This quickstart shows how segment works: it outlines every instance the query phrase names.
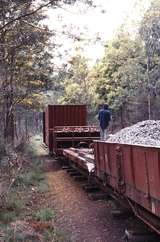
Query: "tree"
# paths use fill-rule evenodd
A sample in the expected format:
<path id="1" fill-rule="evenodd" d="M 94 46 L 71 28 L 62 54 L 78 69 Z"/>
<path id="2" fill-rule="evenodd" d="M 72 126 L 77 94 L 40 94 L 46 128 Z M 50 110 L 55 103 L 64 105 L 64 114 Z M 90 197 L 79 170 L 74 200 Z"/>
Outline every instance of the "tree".
<path id="1" fill-rule="evenodd" d="M 60 103 L 65 104 L 86 104 L 88 107 L 88 120 L 91 124 L 95 122 L 95 110 L 96 112 L 95 95 L 96 97 L 93 84 L 92 86 L 91 75 L 91 71 L 88 67 L 88 62 L 86 58 L 80 53 L 79 53 L 73 57 L 72 58 L 69 63 L 70 67 L 66 69 L 66 73 L 63 72 L 63 78 L 61 86 L 62 86 L 63 90 L 60 96 L 59 101 Z"/>
<path id="2" fill-rule="evenodd" d="M 26 108 L 27 98 L 31 99 L 31 96 L 43 89 L 51 72 L 51 56 L 46 48 L 47 45 L 48 47 L 50 34 L 48 29 L 46 27 L 42 29 L 36 27 L 44 17 L 42 13 L 33 13 L 27 17 L 25 16 L 33 11 L 32 1 L 26 3 L 26 1 L 7 1 L 8 2 L 0 1 L 0 26 L 6 28 L 1 28 L 0 37 L 0 59 L 1 75 L 0 79 L 2 112 L 1 120 L 4 125 L 4 137 L 8 143 L 14 141 L 15 114 L 19 107 L 23 105 Z M 15 21 L 11 21 L 18 15 L 25 15 L 23 21 L 21 18 Z M 6 26 L 6 22 L 8 23 L 8 18 L 11 23 Z"/>
<path id="3" fill-rule="evenodd" d="M 160 53 L 160 2 L 157 0 L 153 0 L 150 7 L 146 12 L 142 21 L 140 29 L 140 34 L 145 46 L 145 50 L 147 59 L 147 70 L 148 92 L 148 119 L 155 118 L 156 114 L 154 110 L 158 109 L 157 108 L 157 104 L 160 100 L 159 91 L 159 85 L 160 73 L 159 75 L 160 67 L 160 59 L 159 61 Z"/>
<path id="4" fill-rule="evenodd" d="M 71 4 L 77 0 L 48 0 L 47 2 L 44 0 L 39 1 L 33 0 L 25 1 L 27 0 L 16 1 L 18 0 L 6 1 L 0 0 L 0 66 L 1 70 L 0 77 L 0 87 L 1 93 L 0 98 L 1 108 L 0 123 L 2 124 L 4 132 L 3 135 L 6 141 L 13 143 L 15 135 L 15 128 L 17 121 L 23 112 L 23 108 L 27 112 L 32 109 L 35 113 L 35 107 L 38 111 L 41 100 L 42 91 L 46 90 L 51 82 L 53 69 L 53 65 L 51 61 L 52 56 L 49 48 L 50 46 L 50 41 L 51 34 L 48 28 L 42 25 L 42 21 L 46 16 L 41 10 L 48 7 L 54 7 L 52 8 L 62 7 L 62 3 Z M 84 1 L 90 5 L 91 5 L 91 1 Z"/>
<path id="5" fill-rule="evenodd" d="M 119 120 L 122 127 L 123 127 L 129 122 L 135 121 L 132 115 L 133 110 L 140 108 L 139 101 L 139 89 L 136 88 L 139 86 L 143 86 L 146 90 L 145 79 L 145 59 L 143 47 L 139 39 L 133 40 L 128 34 L 124 32 L 120 32 L 113 40 L 107 43 L 105 50 L 105 54 L 102 60 L 99 64 L 97 68 L 97 75 L 95 76 L 96 88 L 96 92 L 99 97 L 99 102 L 107 102 L 113 111 L 113 115 L 118 122 Z"/>
<path id="6" fill-rule="evenodd" d="M 60 99 L 60 102 L 63 103 L 77 104 L 82 103 L 88 103 L 89 101 L 88 85 L 87 81 L 88 69 L 87 65 L 87 61 L 84 57 L 79 54 L 75 56 L 70 60 L 70 66 L 67 71 L 63 81 L 62 84 L 64 91 L 63 90 L 63 95 Z"/>

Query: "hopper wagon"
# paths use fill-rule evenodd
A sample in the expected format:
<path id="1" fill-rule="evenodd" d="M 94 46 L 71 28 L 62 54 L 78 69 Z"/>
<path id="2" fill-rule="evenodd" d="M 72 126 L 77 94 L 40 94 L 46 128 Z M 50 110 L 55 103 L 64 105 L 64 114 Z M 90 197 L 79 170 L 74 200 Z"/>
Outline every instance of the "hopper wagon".
<path id="1" fill-rule="evenodd" d="M 82 151 L 77 149 L 64 149 L 63 154 L 76 167 L 84 172 L 84 169 L 88 175 L 91 173 L 95 180 L 101 187 L 104 191 L 109 192 L 112 197 L 128 208 L 130 207 L 136 216 L 139 218 L 153 230 L 160 234 L 160 148 L 140 145 L 123 144 L 107 142 L 107 141 L 97 141 L 94 141 L 93 155 L 90 155 L 92 150 L 86 150 Z"/>
<path id="2" fill-rule="evenodd" d="M 159 234 L 160 234 L 160 148 L 141 145 L 122 144 L 116 143 L 112 143 L 105 141 L 94 141 L 95 167 L 95 175 L 105 188 L 109 187 L 114 195 L 127 204 L 129 205 L 137 217 L 141 219 L 142 221 Z"/>

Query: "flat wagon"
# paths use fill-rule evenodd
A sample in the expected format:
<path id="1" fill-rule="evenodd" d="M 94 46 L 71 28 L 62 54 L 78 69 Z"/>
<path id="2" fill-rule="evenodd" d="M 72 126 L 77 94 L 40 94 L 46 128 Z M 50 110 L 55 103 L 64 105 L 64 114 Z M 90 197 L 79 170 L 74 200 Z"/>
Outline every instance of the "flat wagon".
<path id="1" fill-rule="evenodd" d="M 92 152 L 92 149 L 86 149 L 80 148 L 82 149 L 68 148 L 70 149 L 65 149 L 63 150 L 63 154 L 67 160 L 70 166 L 75 168 L 77 169 L 86 176 L 90 176 L 94 170 L 95 166 L 94 161 L 94 156 Z"/>

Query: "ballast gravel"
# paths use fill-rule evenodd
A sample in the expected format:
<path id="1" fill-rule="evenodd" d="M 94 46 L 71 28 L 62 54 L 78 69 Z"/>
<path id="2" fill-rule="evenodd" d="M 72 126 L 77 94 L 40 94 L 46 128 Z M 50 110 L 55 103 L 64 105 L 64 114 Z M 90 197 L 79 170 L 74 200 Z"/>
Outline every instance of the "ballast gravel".
<path id="1" fill-rule="evenodd" d="M 160 147 L 160 120 L 148 120 L 140 122 L 139 122 L 136 124 L 129 127 L 127 127 L 110 136 L 107 140 L 107 141 L 116 143 L 131 144 L 145 145 L 148 146 Z"/>

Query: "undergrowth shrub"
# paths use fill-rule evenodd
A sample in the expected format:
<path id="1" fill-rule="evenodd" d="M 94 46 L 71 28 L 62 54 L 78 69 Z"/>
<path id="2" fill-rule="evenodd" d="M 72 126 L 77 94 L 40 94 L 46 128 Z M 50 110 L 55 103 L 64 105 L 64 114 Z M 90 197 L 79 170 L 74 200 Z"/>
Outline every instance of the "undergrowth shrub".
<path id="1" fill-rule="evenodd" d="M 46 230 L 44 233 L 44 241 L 60 242 L 71 242 L 71 240 L 67 238 L 67 236 L 63 233 L 54 229 L 55 230 L 49 231 L 51 230 Z"/>
<path id="2" fill-rule="evenodd" d="M 43 172 L 40 170 L 34 170 L 32 171 L 27 171 L 23 173 L 18 176 L 15 183 L 13 184 L 16 186 L 32 186 L 40 184 L 38 183 L 45 180 L 45 176 Z"/>
<path id="3" fill-rule="evenodd" d="M 16 228 L 15 228 L 8 226 L 5 230 L 4 242 L 37 242 L 41 240 L 38 240 L 36 234 L 31 234 L 26 232 L 28 231 L 24 232 L 16 231 Z"/>
<path id="4" fill-rule="evenodd" d="M 44 209 L 39 210 L 35 215 L 36 220 L 41 221 L 45 222 L 43 221 L 49 221 L 55 218 L 55 213 L 51 210 L 47 208 L 42 208 Z"/>
<path id="5" fill-rule="evenodd" d="M 0 222 L 5 224 L 15 221 L 17 217 L 17 212 L 15 211 L 10 211 L 6 209 L 4 211 L 4 208 L 1 212 L 0 210 Z"/>
<path id="6" fill-rule="evenodd" d="M 22 200 L 18 197 L 16 193 L 14 193 L 11 189 L 11 191 L 6 199 L 5 207 L 3 207 L 0 211 L 0 221 L 3 223 L 9 223 L 15 220 L 19 215 L 24 207 L 24 203 L 23 200 Z"/>
<path id="7" fill-rule="evenodd" d="M 12 209 L 18 212 L 22 209 L 24 208 L 24 203 L 15 193 L 11 192 L 8 197 L 7 206 L 8 209 Z"/>
<path id="8" fill-rule="evenodd" d="M 4 229 L 5 236 L 4 237 L 4 241 L 2 242 L 36 242 L 41 241 L 46 242 L 44 241 L 61 242 L 71 242 L 71 240 L 67 238 L 67 236 L 63 233 L 56 230 L 54 228 L 46 229 L 45 230 L 43 234 L 42 236 L 41 234 L 41 239 L 38 238 L 37 234 L 33 232 L 34 233 L 23 232 L 17 231 L 12 227 L 9 226 Z"/>
<path id="9" fill-rule="evenodd" d="M 49 192 L 49 185 L 48 187 L 47 183 L 44 183 L 40 182 L 38 186 L 38 192 L 41 193 L 45 193 Z"/>

